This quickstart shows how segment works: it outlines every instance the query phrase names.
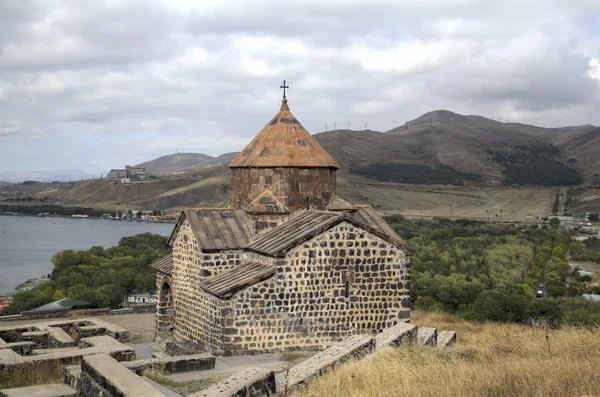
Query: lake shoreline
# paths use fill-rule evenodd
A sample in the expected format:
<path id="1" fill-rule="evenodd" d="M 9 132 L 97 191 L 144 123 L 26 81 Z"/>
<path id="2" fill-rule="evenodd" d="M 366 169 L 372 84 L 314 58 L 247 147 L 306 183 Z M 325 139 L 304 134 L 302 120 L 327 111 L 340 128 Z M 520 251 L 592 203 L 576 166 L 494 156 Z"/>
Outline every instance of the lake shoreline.
<path id="1" fill-rule="evenodd" d="M 78 219 L 103 220 L 117 221 L 120 222 L 140 222 L 149 223 L 168 224 L 172 224 L 176 223 L 176 220 L 149 220 L 127 219 L 115 219 L 100 217 L 85 216 L 63 215 L 54 214 L 42 215 L 22 213 L 8 212 L 0 212 L 0 216 L 32 217 L 35 218 L 55 218 Z"/>
<path id="2" fill-rule="evenodd" d="M 73 218 L 69 216 L 46 217 L 34 216 L 10 216 L 6 214 L 0 218 L 0 296 L 9 296 L 18 293 L 15 288 L 31 279 L 38 279 L 52 272 L 53 266 L 51 260 L 53 255 L 63 250 L 87 250 L 94 246 L 100 246 L 107 248 L 117 245 L 121 238 L 132 236 L 143 233 L 159 234 L 165 236 L 170 236 L 173 227 L 172 223 L 158 222 L 136 222 L 132 221 L 110 222 L 99 222 L 103 218 Z"/>

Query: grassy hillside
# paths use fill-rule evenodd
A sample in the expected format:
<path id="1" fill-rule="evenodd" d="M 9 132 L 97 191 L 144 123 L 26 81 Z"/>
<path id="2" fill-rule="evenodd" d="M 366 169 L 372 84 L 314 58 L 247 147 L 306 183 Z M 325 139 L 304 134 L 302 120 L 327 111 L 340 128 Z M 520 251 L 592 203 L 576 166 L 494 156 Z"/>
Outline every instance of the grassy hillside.
<path id="1" fill-rule="evenodd" d="M 346 364 L 311 383 L 299 396 L 304 397 L 401 397 L 476 397 L 484 396 L 497 397 L 537 396 L 541 397 L 590 396 L 600 396 L 600 383 L 597 378 L 600 365 L 600 330 L 566 327 L 556 330 L 530 327 L 522 325 L 467 322 L 450 315 L 413 313 L 412 322 L 420 326 L 431 326 L 443 330 L 455 330 L 458 334 L 458 343 L 448 348 L 423 347 L 411 344 L 395 349 L 385 349 L 361 361 Z"/>

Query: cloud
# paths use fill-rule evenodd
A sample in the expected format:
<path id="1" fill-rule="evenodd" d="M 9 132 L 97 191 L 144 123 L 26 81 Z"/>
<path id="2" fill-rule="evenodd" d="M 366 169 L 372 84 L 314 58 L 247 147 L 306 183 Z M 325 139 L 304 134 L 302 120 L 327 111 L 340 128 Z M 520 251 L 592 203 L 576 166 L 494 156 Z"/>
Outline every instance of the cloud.
<path id="1" fill-rule="evenodd" d="M 462 113 L 501 116 L 517 121 L 546 125 L 600 124 L 597 108 L 600 95 L 600 32 L 597 28 L 600 2 L 545 0 L 491 2 L 486 0 L 431 0 L 422 2 L 389 0 L 299 0 L 277 1 L 107 0 L 31 0 L 0 3 L 0 170 L 34 168 L 80 168 L 88 172 L 138 162 L 175 151 L 201 151 L 212 155 L 241 149 L 267 123 L 279 107 L 281 80 L 286 79 L 291 87 L 287 93 L 293 113 L 313 134 L 333 125 L 363 127 L 366 122 L 370 129 L 388 130 L 433 109 L 443 108 Z"/>

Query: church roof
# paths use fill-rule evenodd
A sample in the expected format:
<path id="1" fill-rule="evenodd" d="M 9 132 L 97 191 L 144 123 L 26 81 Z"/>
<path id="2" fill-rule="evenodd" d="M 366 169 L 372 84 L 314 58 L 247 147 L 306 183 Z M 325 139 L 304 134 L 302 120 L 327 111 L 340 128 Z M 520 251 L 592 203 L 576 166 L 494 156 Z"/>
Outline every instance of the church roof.
<path id="1" fill-rule="evenodd" d="M 173 268 L 173 258 L 171 253 L 155 261 L 151 264 L 151 267 L 160 272 L 167 275 L 171 275 Z"/>
<path id="2" fill-rule="evenodd" d="M 409 248 L 408 244 L 404 241 L 384 219 L 370 206 L 369 206 L 359 208 L 359 209 L 351 214 L 351 216 L 375 230 L 389 237 L 394 242 L 399 245 L 402 245 Z"/>
<path id="3" fill-rule="evenodd" d="M 249 246 L 250 250 L 266 254 L 272 256 L 282 256 L 291 248 L 292 248 L 302 241 L 307 240 L 319 232 L 325 230 L 337 221 L 341 221 L 345 214 L 325 211 L 310 210 L 289 219 L 278 226 L 263 233 Z"/>
<path id="4" fill-rule="evenodd" d="M 234 293 L 249 286 L 265 280 L 274 275 L 276 270 L 274 266 L 270 266 L 255 262 L 246 262 L 236 267 L 221 273 L 210 279 L 204 281 L 199 285 L 206 291 L 222 299 L 230 298 Z"/>
<path id="5" fill-rule="evenodd" d="M 349 210 L 353 210 L 354 208 L 351 204 L 335 195 L 333 195 L 330 200 L 326 208 L 328 210 L 332 211 Z"/>
<path id="6" fill-rule="evenodd" d="M 260 214 L 285 214 L 289 213 L 289 209 L 283 204 L 274 197 L 271 191 L 267 189 L 260 195 L 251 203 L 250 203 L 246 209 L 247 213 Z"/>
<path id="7" fill-rule="evenodd" d="M 313 137 L 307 132 L 290 111 L 285 97 L 279 112 L 237 156 L 228 166 L 232 168 L 243 167 L 323 167 L 340 168 L 337 164 Z"/>
<path id="8" fill-rule="evenodd" d="M 265 232 L 257 237 L 248 248 L 249 250 L 275 257 L 284 256 L 290 249 L 337 224 L 346 221 L 374 234 L 395 245 L 411 249 L 406 242 L 399 237 L 372 208 L 362 208 L 352 213 L 346 212 L 309 210 L 289 219 L 278 226 Z"/>
<path id="9" fill-rule="evenodd" d="M 227 208 L 225 209 L 188 209 L 183 212 L 178 221 L 171 235 L 169 242 L 172 243 L 181 225 L 186 218 L 189 222 L 191 227 L 202 250 L 207 251 L 216 251 L 228 249 L 241 249 L 247 247 L 253 238 L 253 229 L 250 218 L 245 211 L 241 210 Z"/>

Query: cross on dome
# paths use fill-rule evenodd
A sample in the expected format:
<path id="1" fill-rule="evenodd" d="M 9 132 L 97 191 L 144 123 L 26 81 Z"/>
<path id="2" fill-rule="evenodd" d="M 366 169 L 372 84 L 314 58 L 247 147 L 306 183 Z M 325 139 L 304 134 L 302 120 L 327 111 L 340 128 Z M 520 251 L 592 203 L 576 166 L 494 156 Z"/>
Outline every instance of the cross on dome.
<path id="1" fill-rule="evenodd" d="M 283 84 L 284 85 L 280 86 L 280 90 L 282 87 L 283 91 L 283 97 L 285 100 L 286 96 L 286 88 L 291 88 L 288 86 L 286 86 L 286 80 L 283 80 Z"/>

